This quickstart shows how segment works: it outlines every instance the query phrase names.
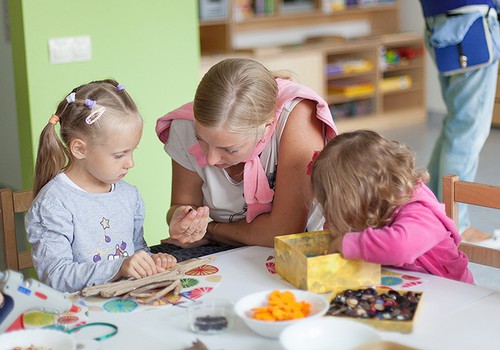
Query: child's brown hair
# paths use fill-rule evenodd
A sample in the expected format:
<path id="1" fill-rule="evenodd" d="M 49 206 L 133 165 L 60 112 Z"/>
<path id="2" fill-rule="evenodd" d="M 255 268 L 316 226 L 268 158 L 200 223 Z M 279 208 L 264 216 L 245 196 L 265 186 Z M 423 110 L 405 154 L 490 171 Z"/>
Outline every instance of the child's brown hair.
<path id="1" fill-rule="evenodd" d="M 331 140 L 321 152 L 313 164 L 311 177 L 314 195 L 322 208 L 328 228 L 331 232 L 337 235 L 352 231 L 361 231 L 369 227 L 380 228 L 390 221 L 396 209 L 410 198 L 413 191 L 420 182 L 429 180 L 427 172 L 415 168 L 415 155 L 408 147 L 397 142 L 388 140 L 375 132 L 367 130 L 361 130 L 341 134 Z"/>

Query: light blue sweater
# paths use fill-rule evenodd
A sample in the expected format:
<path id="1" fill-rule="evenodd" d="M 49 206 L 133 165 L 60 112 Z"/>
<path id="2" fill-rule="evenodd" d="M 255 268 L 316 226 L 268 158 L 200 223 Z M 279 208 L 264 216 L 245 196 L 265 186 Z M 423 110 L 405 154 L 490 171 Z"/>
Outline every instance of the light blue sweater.
<path id="1" fill-rule="evenodd" d="M 35 199 L 25 218 L 25 224 L 31 246 L 34 265 L 40 281 L 58 290 L 66 292 L 75 292 L 87 286 L 109 282 L 119 270 L 125 258 L 140 250 L 149 251 L 143 236 L 143 225 L 145 213 L 143 201 L 136 187 L 130 185 L 123 181 L 116 183 L 113 190 L 107 193 L 87 193 L 64 180 L 61 173 L 45 185 Z"/>

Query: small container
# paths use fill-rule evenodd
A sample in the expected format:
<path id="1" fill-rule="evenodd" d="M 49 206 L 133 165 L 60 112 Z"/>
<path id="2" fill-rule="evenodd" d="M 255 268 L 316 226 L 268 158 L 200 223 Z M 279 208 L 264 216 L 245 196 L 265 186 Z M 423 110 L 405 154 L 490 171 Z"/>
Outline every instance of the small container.
<path id="1" fill-rule="evenodd" d="M 220 299 L 210 299 L 206 300 L 196 301 L 187 307 L 190 328 L 193 332 L 205 334 L 216 334 L 230 329 L 234 321 L 235 314 L 234 313 L 234 304 L 228 300 Z"/>

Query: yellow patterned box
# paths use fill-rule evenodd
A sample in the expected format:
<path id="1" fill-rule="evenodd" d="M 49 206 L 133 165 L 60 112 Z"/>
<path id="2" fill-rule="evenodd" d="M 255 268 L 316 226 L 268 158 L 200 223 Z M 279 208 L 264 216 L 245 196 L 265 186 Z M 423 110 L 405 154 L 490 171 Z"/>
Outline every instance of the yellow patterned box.
<path id="1" fill-rule="evenodd" d="M 328 231 L 319 231 L 279 236 L 275 237 L 274 244 L 276 272 L 299 289 L 322 293 L 351 288 L 357 288 L 365 286 L 377 285 L 381 283 L 381 265 L 357 260 L 346 260 L 339 254 L 324 254 L 327 250 L 332 239 Z"/>

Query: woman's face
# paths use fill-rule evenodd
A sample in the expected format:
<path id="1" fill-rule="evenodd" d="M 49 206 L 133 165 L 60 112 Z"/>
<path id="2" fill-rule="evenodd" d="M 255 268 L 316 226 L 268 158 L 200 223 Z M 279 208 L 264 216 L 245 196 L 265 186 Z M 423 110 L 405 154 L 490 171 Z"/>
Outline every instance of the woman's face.
<path id="1" fill-rule="evenodd" d="M 248 159 L 255 147 L 258 140 L 256 134 L 238 134 L 228 132 L 221 128 L 212 128 L 204 127 L 195 121 L 195 131 L 197 139 L 206 156 L 207 164 L 221 168 L 227 168 L 245 161 Z"/>

